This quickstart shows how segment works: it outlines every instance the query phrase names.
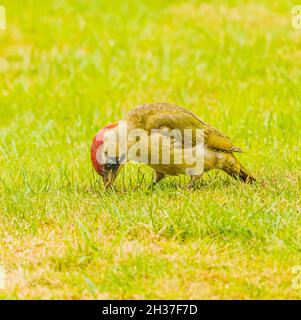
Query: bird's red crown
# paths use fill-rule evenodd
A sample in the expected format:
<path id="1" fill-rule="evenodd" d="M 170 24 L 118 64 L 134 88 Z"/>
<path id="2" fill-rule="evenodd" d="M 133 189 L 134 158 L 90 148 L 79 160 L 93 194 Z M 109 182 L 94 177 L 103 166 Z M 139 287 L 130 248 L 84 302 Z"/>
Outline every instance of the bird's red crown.
<path id="1" fill-rule="evenodd" d="M 91 160 L 94 168 L 99 175 L 103 175 L 104 171 L 103 165 L 97 160 L 97 153 L 99 149 L 104 142 L 104 140 L 105 132 L 114 128 L 118 125 L 118 122 L 116 123 L 109 124 L 100 130 L 95 136 L 92 143 L 91 148 Z"/>

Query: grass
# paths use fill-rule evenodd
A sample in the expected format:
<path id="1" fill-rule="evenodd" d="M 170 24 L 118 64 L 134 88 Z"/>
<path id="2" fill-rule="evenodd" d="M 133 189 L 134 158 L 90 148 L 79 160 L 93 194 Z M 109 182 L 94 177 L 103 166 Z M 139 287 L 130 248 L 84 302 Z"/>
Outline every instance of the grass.
<path id="1" fill-rule="evenodd" d="M 65 299 L 110 298 L 170 298 L 301 299 L 301 290 L 293 288 L 293 267 L 301 264 L 301 205 L 300 201 L 301 165 L 300 145 L 301 115 L 300 58 L 301 32 L 290 27 L 292 1 L 130 1 L 66 0 L 34 1 L 0 0 L 7 12 L 7 31 L 0 31 L 0 262 L 6 271 L 6 288 L 0 291 L 0 299 L 61 298 Z M 167 101 L 185 106 L 232 137 L 234 142 L 248 151 L 239 158 L 265 184 L 245 185 L 212 171 L 193 192 L 182 190 L 187 178 L 167 178 L 152 191 L 147 188 L 151 180 L 151 170 L 143 165 L 128 165 L 117 180 L 118 192 L 104 192 L 102 184 L 91 168 L 88 150 L 93 136 L 106 123 L 120 119 L 132 106 L 155 101 Z"/>

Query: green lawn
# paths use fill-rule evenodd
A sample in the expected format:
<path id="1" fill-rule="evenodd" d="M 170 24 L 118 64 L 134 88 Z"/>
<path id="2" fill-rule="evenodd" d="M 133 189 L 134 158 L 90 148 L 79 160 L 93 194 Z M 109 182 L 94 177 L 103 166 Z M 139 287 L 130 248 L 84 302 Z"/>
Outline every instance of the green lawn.
<path id="1" fill-rule="evenodd" d="M 292 282 L 295 276 L 292 268 L 301 264 L 301 164 L 300 143 L 301 119 L 301 31 L 293 30 L 290 24 L 294 1 L 178 1 L 22 0 L 0 0 L 7 13 L 7 31 L 0 31 L 0 264 L 6 271 L 6 288 L 0 291 L 0 298 L 66 298 L 71 299 L 102 298 L 181 298 L 228 299 L 301 298 L 301 289 L 293 289 Z M 263 183 L 247 185 L 237 182 L 222 173 L 210 172 L 194 191 L 182 189 L 188 178 L 167 178 L 152 191 L 148 189 L 152 174 L 151 169 L 143 165 L 128 164 L 117 179 L 118 192 L 104 192 L 102 182 L 91 169 L 89 150 L 93 135 L 106 123 L 118 120 L 131 108 L 144 102 L 166 101 L 184 106 L 232 137 L 233 142 L 247 151 L 238 157 Z"/>

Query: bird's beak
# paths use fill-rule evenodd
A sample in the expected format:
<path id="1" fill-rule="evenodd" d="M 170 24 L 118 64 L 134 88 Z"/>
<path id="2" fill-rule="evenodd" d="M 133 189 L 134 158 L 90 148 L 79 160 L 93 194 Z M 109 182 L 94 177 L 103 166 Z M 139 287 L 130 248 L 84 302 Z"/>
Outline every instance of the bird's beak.
<path id="1" fill-rule="evenodd" d="M 108 172 L 104 180 L 105 185 L 105 189 L 107 189 L 111 187 L 115 181 L 117 176 L 117 174 L 119 170 L 119 164 L 116 164 L 116 166 L 112 167 Z"/>
<path id="2" fill-rule="evenodd" d="M 125 157 L 123 154 L 119 159 L 109 158 L 107 166 L 107 170 L 106 174 L 103 178 L 105 186 L 105 189 L 107 189 L 111 187 L 115 181 L 118 174 L 119 170 L 125 162 Z"/>

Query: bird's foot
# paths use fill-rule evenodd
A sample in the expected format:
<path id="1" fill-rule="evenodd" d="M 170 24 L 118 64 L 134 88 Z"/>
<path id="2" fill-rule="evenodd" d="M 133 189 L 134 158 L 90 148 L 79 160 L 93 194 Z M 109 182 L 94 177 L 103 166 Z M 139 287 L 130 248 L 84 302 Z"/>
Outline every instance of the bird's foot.
<path id="1" fill-rule="evenodd" d="M 157 183 L 153 182 L 146 188 L 149 190 L 154 190 L 154 189 L 156 185 L 156 184 Z"/>
<path id="2" fill-rule="evenodd" d="M 187 184 L 184 188 L 185 190 L 190 191 L 194 189 L 194 184 L 189 184 L 191 183 Z"/>
<path id="3" fill-rule="evenodd" d="M 112 192 L 117 192 L 117 188 L 113 185 L 112 185 L 108 187 L 105 187 L 105 192 L 109 193 Z"/>
<path id="4" fill-rule="evenodd" d="M 195 183 L 199 177 L 195 176 L 192 176 L 190 181 L 185 187 L 186 190 L 192 190 L 194 187 Z"/>

